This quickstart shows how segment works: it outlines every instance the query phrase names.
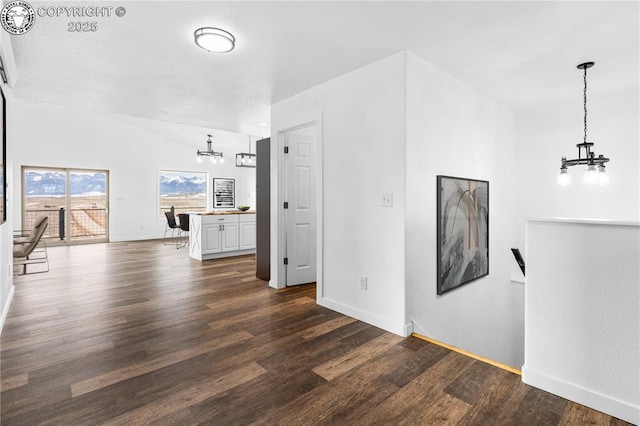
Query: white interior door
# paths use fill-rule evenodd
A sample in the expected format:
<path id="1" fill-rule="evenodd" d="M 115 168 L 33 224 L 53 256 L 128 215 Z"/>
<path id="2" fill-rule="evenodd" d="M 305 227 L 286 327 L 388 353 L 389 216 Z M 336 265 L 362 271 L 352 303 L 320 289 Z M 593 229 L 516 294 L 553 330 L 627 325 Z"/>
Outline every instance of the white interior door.
<path id="1" fill-rule="evenodd" d="M 315 125 L 287 132 L 284 145 L 288 147 L 288 154 L 285 154 L 286 172 L 286 202 L 289 207 L 285 209 L 286 227 L 286 255 L 288 262 L 286 268 L 286 286 L 316 282 L 316 204 L 314 163 L 316 146 L 316 136 Z"/>

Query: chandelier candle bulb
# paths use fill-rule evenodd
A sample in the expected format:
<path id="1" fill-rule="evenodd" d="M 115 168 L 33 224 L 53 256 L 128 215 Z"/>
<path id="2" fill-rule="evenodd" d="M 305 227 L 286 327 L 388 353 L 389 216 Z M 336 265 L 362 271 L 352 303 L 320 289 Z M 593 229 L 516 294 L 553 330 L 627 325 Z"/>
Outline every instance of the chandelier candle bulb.
<path id="1" fill-rule="evenodd" d="M 610 180 L 609 176 L 606 172 L 605 166 L 604 165 L 600 165 L 599 167 L 598 165 L 598 182 L 600 185 L 604 185 L 608 184 Z"/>
<path id="2" fill-rule="evenodd" d="M 587 169 L 584 174 L 583 181 L 584 183 L 589 184 L 594 184 L 598 183 L 599 178 L 598 177 L 598 172 L 595 165 L 589 165 Z"/>
<path id="3" fill-rule="evenodd" d="M 562 186 L 567 186 L 571 184 L 571 178 L 566 167 L 565 168 L 561 168 L 560 172 L 557 178 L 557 183 Z"/>

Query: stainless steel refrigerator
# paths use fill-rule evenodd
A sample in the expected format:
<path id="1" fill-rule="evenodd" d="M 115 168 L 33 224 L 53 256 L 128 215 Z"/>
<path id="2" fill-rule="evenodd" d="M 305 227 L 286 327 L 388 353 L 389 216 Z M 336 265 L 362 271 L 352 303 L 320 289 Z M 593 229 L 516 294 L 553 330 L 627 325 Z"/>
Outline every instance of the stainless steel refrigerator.
<path id="1" fill-rule="evenodd" d="M 256 277 L 268 281 L 270 280 L 270 138 L 256 141 Z"/>

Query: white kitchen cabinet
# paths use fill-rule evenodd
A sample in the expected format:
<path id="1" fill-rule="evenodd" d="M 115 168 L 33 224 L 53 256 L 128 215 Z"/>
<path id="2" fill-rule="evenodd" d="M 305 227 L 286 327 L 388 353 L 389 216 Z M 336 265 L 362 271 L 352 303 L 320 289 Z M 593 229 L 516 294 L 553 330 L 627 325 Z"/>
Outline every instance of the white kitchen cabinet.
<path id="1" fill-rule="evenodd" d="M 239 249 L 243 250 L 256 248 L 256 218 L 254 213 L 250 215 L 243 215 L 239 216 Z"/>
<path id="2" fill-rule="evenodd" d="M 226 223 L 222 225 L 223 228 L 221 232 L 221 251 L 225 252 L 230 251 L 236 251 L 239 249 L 238 240 L 238 223 Z"/>
<path id="3" fill-rule="evenodd" d="M 190 214 L 190 228 L 189 251 L 190 256 L 199 260 L 203 260 L 254 253 L 255 249 L 255 214 L 249 213 L 242 213 L 238 214 Z"/>
<path id="4" fill-rule="evenodd" d="M 211 215 L 207 216 L 203 216 L 201 220 L 202 224 L 202 250 L 203 254 L 209 254 L 232 251 L 238 251 L 238 215 Z"/>
<path id="5" fill-rule="evenodd" d="M 221 225 L 217 224 L 204 224 L 202 227 L 202 253 L 206 254 L 215 253 L 221 252 Z"/>

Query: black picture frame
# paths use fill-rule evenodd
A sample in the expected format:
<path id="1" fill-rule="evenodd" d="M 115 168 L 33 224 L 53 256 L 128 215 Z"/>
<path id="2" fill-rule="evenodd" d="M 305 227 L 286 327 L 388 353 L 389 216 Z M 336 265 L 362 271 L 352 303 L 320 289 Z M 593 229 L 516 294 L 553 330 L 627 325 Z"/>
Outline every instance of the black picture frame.
<path id="1" fill-rule="evenodd" d="M 484 180 L 438 175 L 437 180 L 437 294 L 441 295 L 488 275 L 489 271 L 489 182 Z"/>
<path id="2" fill-rule="evenodd" d="M 235 179 L 231 178 L 213 178 L 213 209 L 228 208 L 235 208 Z"/>
<path id="3" fill-rule="evenodd" d="M 0 168 L 0 180 L 1 178 L 0 187 L 0 224 L 6 222 L 7 218 L 7 188 L 6 184 L 7 180 L 6 155 L 7 114 L 6 113 L 6 99 L 4 94 L 4 90 L 0 86 L 0 94 L 2 99 L 1 103 L 2 107 L 2 148 Z"/>

